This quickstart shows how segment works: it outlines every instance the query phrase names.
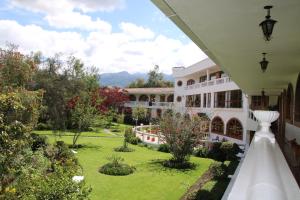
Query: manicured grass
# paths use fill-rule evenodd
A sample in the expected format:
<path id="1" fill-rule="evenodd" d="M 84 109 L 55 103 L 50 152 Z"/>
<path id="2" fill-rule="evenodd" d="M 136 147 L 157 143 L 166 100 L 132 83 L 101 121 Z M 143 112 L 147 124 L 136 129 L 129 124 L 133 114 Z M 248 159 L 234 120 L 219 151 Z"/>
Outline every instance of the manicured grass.
<path id="1" fill-rule="evenodd" d="M 84 148 L 78 149 L 78 154 L 76 154 L 83 169 L 87 184 L 93 188 L 91 196 L 91 199 L 98 200 L 98 199 L 105 200 L 175 200 L 180 198 L 185 192 L 208 168 L 212 160 L 200 158 L 192 157 L 191 161 L 197 164 L 196 170 L 187 171 L 183 171 L 164 168 L 158 162 L 154 162 L 158 159 L 168 159 L 170 154 L 156 151 L 142 147 L 130 145 L 130 148 L 134 148 L 135 152 L 124 153 L 120 152 L 116 152 L 112 149 L 122 145 L 123 138 L 117 137 L 80 137 L 78 143 L 79 144 L 85 144 Z M 110 176 L 102 174 L 98 172 L 99 167 L 107 163 L 108 162 L 107 157 L 114 154 L 122 156 L 127 164 L 135 166 L 136 170 L 133 174 L 126 176 Z M 72 137 L 64 136 L 60 138 L 56 138 L 58 140 L 63 140 L 71 145 Z M 55 141 L 55 137 L 51 136 L 48 136 L 50 143 Z"/>

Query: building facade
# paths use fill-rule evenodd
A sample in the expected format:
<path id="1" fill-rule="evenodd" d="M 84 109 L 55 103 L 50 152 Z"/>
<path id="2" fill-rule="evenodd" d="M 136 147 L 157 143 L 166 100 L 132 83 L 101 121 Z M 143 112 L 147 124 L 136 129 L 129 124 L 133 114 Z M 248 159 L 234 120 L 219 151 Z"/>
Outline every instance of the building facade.
<path id="1" fill-rule="evenodd" d="M 187 114 L 191 117 L 192 115 L 207 116 L 210 120 L 210 125 L 207 131 L 209 134 L 208 141 L 227 141 L 227 140 L 241 144 L 245 144 L 249 143 L 249 131 L 255 131 L 257 127 L 257 123 L 252 116 L 248 104 L 248 98 L 232 80 L 210 59 L 206 59 L 188 67 L 177 67 L 173 68 L 174 88 L 127 88 L 130 101 L 124 105 L 131 108 L 139 106 L 148 108 L 152 118 L 161 117 L 166 110 L 171 109 L 174 113 Z"/>

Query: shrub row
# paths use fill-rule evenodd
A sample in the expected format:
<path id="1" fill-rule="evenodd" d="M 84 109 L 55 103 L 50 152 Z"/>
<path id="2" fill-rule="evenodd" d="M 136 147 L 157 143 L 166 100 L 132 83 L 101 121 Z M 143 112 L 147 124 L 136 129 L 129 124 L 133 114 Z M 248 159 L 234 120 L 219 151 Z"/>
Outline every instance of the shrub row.
<path id="1" fill-rule="evenodd" d="M 195 150 L 193 154 L 198 157 L 209 158 L 222 162 L 226 160 L 230 160 L 232 161 L 237 160 L 236 154 L 237 154 L 241 151 L 236 143 L 226 142 L 215 142 L 209 151 L 208 148 L 204 147 L 199 148 Z"/>

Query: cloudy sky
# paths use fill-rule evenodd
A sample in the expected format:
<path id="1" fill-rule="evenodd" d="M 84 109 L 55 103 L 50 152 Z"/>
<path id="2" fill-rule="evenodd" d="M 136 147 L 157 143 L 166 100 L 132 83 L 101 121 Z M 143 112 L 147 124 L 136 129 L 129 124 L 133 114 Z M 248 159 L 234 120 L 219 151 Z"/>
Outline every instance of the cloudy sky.
<path id="1" fill-rule="evenodd" d="M 173 66 L 187 66 L 203 59 L 207 56 L 199 49 L 167 18 L 152 4 L 150 0 L 0 0 L 0 47 L 4 48 L 7 43 L 13 43 L 19 46 L 19 50 L 25 53 L 41 50 L 45 56 L 51 56 L 59 52 L 66 54 L 72 54 L 83 60 L 85 64 L 89 66 L 93 65 L 100 69 L 100 72 L 111 72 L 128 71 L 132 73 L 137 72 L 146 72 L 155 65 L 159 65 L 162 71 L 166 73 L 170 73 Z"/>

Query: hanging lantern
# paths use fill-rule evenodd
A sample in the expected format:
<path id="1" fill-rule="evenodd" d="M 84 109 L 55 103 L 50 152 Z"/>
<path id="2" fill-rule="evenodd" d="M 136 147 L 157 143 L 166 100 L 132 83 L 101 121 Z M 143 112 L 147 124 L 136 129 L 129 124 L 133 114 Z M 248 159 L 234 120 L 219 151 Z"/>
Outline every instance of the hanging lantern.
<path id="1" fill-rule="evenodd" d="M 263 58 L 262 61 L 260 61 L 261 68 L 263 72 L 265 72 L 267 68 L 269 62 L 267 61 L 265 57 L 266 53 L 261 53 L 263 54 Z"/>
<path id="2" fill-rule="evenodd" d="M 264 36 L 264 37 L 266 41 L 270 41 L 274 26 L 277 21 L 272 19 L 271 18 L 270 13 L 270 9 L 274 6 L 265 6 L 264 9 L 268 10 L 267 16 L 265 16 L 265 20 L 260 23 L 259 25 L 261 26 Z"/>

